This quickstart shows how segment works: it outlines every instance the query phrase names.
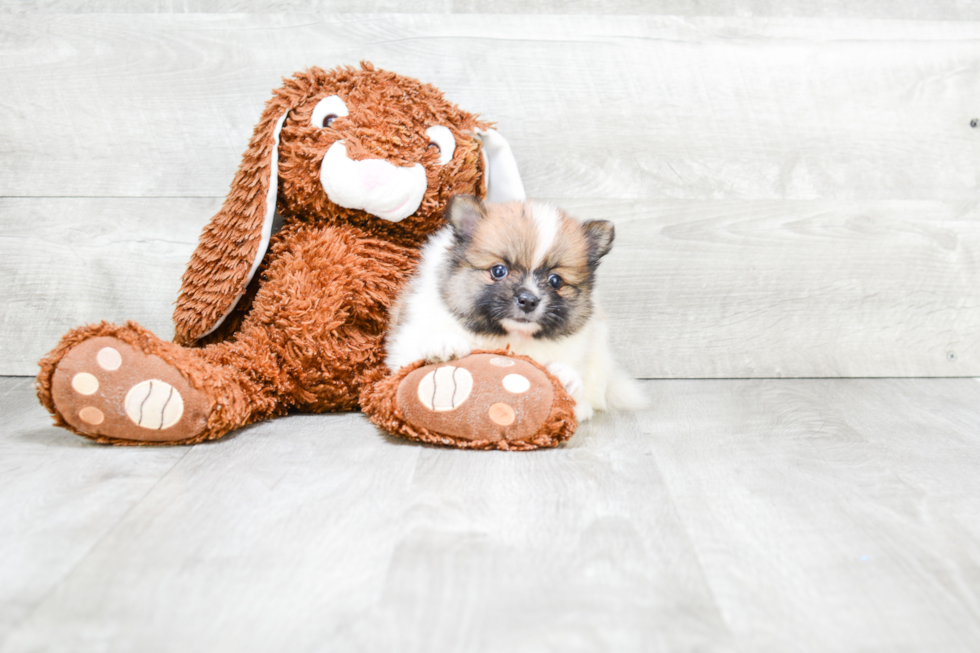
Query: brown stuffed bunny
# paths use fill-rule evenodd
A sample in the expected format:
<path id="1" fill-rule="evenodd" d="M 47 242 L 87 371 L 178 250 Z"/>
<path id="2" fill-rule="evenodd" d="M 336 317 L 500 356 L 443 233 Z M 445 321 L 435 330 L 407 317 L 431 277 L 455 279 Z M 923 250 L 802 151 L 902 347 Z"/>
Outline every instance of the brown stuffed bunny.
<path id="1" fill-rule="evenodd" d="M 443 224 L 442 212 L 451 196 L 462 193 L 506 199 L 524 192 L 507 144 L 484 122 L 443 99 L 436 87 L 361 63 L 361 68 L 311 69 L 287 79 L 266 106 L 220 212 L 207 225 L 185 273 L 175 312 L 176 343 L 164 342 L 135 323 L 90 325 L 70 331 L 40 364 L 38 397 L 60 426 L 100 442 L 118 444 L 188 444 L 216 438 L 242 426 L 296 409 L 310 412 L 350 410 L 360 407 L 362 392 L 374 422 L 392 432 L 417 439 L 466 447 L 507 449 L 554 445 L 572 435 L 571 402 L 558 382 L 533 362 L 516 358 L 534 378 L 534 388 L 501 419 L 494 369 L 472 356 L 456 365 L 472 368 L 472 396 L 498 412 L 474 416 L 432 405 L 417 412 L 419 379 L 404 378 L 423 362 L 392 378 L 384 364 L 383 341 L 390 307 L 417 263 L 421 244 Z M 465 420 L 483 421 L 471 430 Z M 408 397 L 407 382 L 416 394 Z"/>

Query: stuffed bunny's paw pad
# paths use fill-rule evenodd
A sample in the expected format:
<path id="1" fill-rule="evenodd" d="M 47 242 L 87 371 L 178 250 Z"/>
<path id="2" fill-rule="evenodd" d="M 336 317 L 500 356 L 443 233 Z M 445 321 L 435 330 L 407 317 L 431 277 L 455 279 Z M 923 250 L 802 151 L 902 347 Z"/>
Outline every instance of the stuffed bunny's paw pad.
<path id="1" fill-rule="evenodd" d="M 58 364 L 52 379 L 52 398 L 56 409 L 63 419 L 79 431 L 97 438 L 142 442 L 175 442 L 194 438 L 206 428 L 209 403 L 205 395 L 191 386 L 178 370 L 155 355 L 142 352 L 131 345 L 114 337 L 102 336 L 83 341 L 70 350 Z"/>
<path id="2" fill-rule="evenodd" d="M 404 418 L 413 426 L 444 437 L 458 446 L 480 442 L 506 449 L 509 444 L 518 445 L 529 444 L 541 431 L 551 413 L 555 398 L 553 384 L 544 371 L 525 360 L 493 354 L 473 354 L 447 363 L 419 367 L 404 378 L 398 387 L 397 404 Z"/>

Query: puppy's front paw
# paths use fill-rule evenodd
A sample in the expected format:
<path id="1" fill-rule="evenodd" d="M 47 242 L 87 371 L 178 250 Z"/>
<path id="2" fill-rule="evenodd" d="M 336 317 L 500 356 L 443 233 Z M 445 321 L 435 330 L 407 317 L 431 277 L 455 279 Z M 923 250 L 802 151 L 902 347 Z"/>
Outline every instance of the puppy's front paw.
<path id="1" fill-rule="evenodd" d="M 554 362 L 547 366 L 547 370 L 561 382 L 567 392 L 575 401 L 574 413 L 577 421 L 582 422 L 592 417 L 593 409 L 590 403 L 584 397 L 584 383 L 578 372 L 572 367 L 564 363 Z"/>
<path id="2" fill-rule="evenodd" d="M 432 363 L 442 362 L 464 357 L 470 353 L 472 349 L 471 344 L 467 339 L 459 336 L 452 335 L 450 336 L 443 336 L 429 340 L 425 345 L 423 352 L 423 357 L 427 362 Z"/>
<path id="3" fill-rule="evenodd" d="M 576 404 L 574 407 L 574 412 L 576 419 L 579 423 L 589 420 L 593 415 L 593 408 L 589 403 L 583 400 L 577 400 Z"/>
<path id="4" fill-rule="evenodd" d="M 584 392 L 584 384 L 582 379 L 575 369 L 565 363 L 557 362 L 553 362 L 547 366 L 547 370 L 560 381 L 569 395 L 579 403 L 582 403 L 582 399 Z"/>

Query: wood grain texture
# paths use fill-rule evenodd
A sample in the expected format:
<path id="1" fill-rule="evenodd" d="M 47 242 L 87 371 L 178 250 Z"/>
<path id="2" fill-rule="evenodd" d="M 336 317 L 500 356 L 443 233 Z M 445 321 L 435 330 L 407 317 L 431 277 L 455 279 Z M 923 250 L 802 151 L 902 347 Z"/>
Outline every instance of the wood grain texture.
<path id="1" fill-rule="evenodd" d="M 980 376 L 980 267 L 980 215 L 975 204 L 934 202 L 726 201 L 611 201 L 556 199 L 556 203 L 583 219 L 612 219 L 617 225 L 617 242 L 599 271 L 599 294 L 609 317 L 615 350 L 634 375 L 649 378 L 895 376 Z M 0 214 L 9 217 L 10 227 L 0 242 L 0 272 L 8 282 L 0 287 L 0 313 L 5 329 L 0 345 L 1 373 L 34 375 L 37 361 L 67 329 L 85 323 L 134 319 L 166 338 L 172 337 L 171 313 L 180 278 L 201 229 L 220 204 L 220 199 L 6 199 L 0 199 Z"/>
<path id="2" fill-rule="evenodd" d="M 187 453 L 187 449 L 161 448 L 146 450 L 95 447 L 70 433 L 53 427 L 46 411 L 40 407 L 34 394 L 32 379 L 0 378 L 0 413 L 4 418 L 0 431 L 0 646 L 25 619 L 69 578 L 74 568 L 86 559 Z"/>
<path id="3" fill-rule="evenodd" d="M 980 20 L 980 7 L 973 3 L 954 0 L 935 0 L 925 3 L 908 0 L 863 0 L 851 2 L 813 2 L 809 0 L 741 0 L 734 2 L 727 0 L 660 0 L 653 2 L 638 0 L 562 0 L 529 3 L 522 0 L 495 0 L 491 3 L 477 0 L 377 0 L 370 3 L 354 0 L 3 0 L 0 4 L 0 13 L 284 13 L 294 12 L 315 13 L 439 13 L 606 14 L 703 16 L 869 18 L 931 20 Z"/>
<path id="4" fill-rule="evenodd" d="M 913 650 L 972 651 L 980 647 L 979 530 L 980 383 L 972 379 L 698 381 L 645 381 L 653 407 L 641 414 L 602 414 L 560 449 L 527 453 L 469 452 L 414 445 L 384 438 L 360 415 L 291 416 L 246 429 L 233 438 L 191 448 L 136 450 L 96 446 L 49 426 L 26 380 L 0 379 L 0 410 L 11 417 L 0 432 L 4 537 L 0 587 L 0 605 L 16 607 L 0 632 L 0 651 L 322 650 L 367 651 L 812 651 Z"/>
<path id="5" fill-rule="evenodd" d="M 651 382 L 656 416 L 643 421 L 644 430 L 724 617 L 742 650 L 762 651 L 895 650 L 973 650 L 980 636 L 977 511 L 980 417 L 976 410 L 979 385 L 975 380 L 831 380 L 767 382 Z"/>
<path id="6" fill-rule="evenodd" d="M 202 227 L 220 206 L 221 199 L 6 199 L 0 200 L 5 232 L 0 240 L 0 273 L 6 281 L 0 285 L 0 320 L 4 334 L 0 341 L 0 375 L 36 375 L 38 359 L 53 348 L 68 329 L 103 320 L 120 323 L 132 318 L 166 339 L 173 338 L 172 310 L 180 285 L 180 278 L 197 242 Z"/>
<path id="7" fill-rule="evenodd" d="M 565 201 L 564 205 L 581 217 L 614 219 L 618 236 L 613 252 L 600 270 L 600 286 L 618 356 L 643 378 L 847 377 L 860 376 L 979 376 L 980 364 L 980 213 L 974 203 L 902 202 L 752 201 L 617 203 Z"/>
<path id="8" fill-rule="evenodd" d="M 631 415 L 609 420 L 607 427 L 619 451 L 608 454 L 593 437 L 567 449 L 528 456 L 445 450 L 386 439 L 357 414 L 290 417 L 253 427 L 214 446 L 195 447 L 129 515 L 9 637 L 4 652 L 52 647 L 61 651 L 99 644 L 105 650 L 313 650 L 420 651 L 581 649 L 654 650 L 726 650 L 729 641 L 678 519 L 672 510 Z M 642 485 L 647 501 L 637 501 L 634 491 Z"/>
<path id="9" fill-rule="evenodd" d="M 0 63 L 0 162 L 0 192 L 7 196 L 219 196 L 225 192 L 264 101 L 283 75 L 313 64 L 329 67 L 362 59 L 437 84 L 452 100 L 495 121 L 512 144 L 531 196 L 592 198 L 789 199 L 916 199 L 975 200 L 980 178 L 979 131 L 968 126 L 980 105 L 980 23 L 883 20 L 585 15 L 215 15 L 78 15 L 9 15 L 0 30 L 6 53 Z"/>

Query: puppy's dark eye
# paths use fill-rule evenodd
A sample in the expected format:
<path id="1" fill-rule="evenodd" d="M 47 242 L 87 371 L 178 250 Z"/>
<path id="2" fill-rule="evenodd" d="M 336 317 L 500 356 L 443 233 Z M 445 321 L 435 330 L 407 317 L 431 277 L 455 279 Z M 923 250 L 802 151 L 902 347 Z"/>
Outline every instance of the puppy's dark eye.
<path id="1" fill-rule="evenodd" d="M 508 271 L 507 267 L 501 264 L 497 264 L 490 268 L 490 272 L 493 279 L 498 280 L 504 279 L 508 275 Z"/>
<path id="2" fill-rule="evenodd" d="M 557 290 L 561 288 L 564 284 L 562 278 L 556 274 L 551 274 L 548 278 L 548 282 L 551 287 Z"/>
<path id="3" fill-rule="evenodd" d="M 329 128 L 338 116 L 335 114 L 329 114 L 324 117 L 322 124 L 324 128 Z"/>

